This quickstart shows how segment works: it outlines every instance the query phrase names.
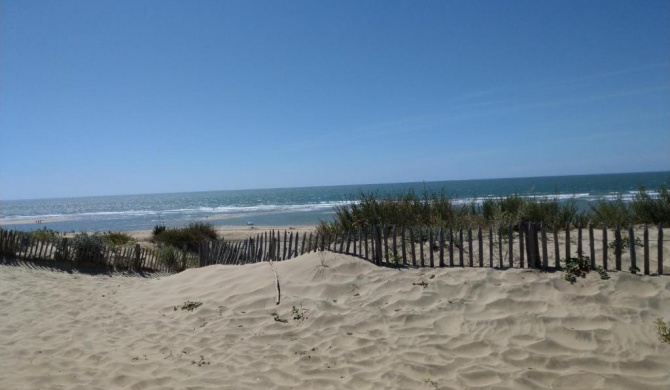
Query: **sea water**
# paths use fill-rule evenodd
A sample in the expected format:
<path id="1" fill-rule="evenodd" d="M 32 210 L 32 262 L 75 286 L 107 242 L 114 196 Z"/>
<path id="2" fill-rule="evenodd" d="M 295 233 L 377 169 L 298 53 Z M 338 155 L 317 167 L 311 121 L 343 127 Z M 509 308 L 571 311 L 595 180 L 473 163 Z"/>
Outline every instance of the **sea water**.
<path id="1" fill-rule="evenodd" d="M 631 199 L 640 187 L 644 186 L 652 195 L 662 185 L 670 184 L 670 171 L 658 172 L 495 179 L 334 186 L 156 194 L 0 201 L 0 226 L 8 229 L 33 230 L 45 227 L 60 231 L 116 231 L 149 230 L 159 224 L 171 227 L 183 226 L 193 221 L 204 221 L 216 226 L 240 226 L 247 225 L 290 226 L 312 225 L 332 219 L 336 207 L 357 201 L 361 193 L 373 193 L 380 197 L 402 195 L 411 189 L 417 194 L 443 192 L 457 202 L 479 202 L 484 198 L 516 195 L 527 197 L 545 197 L 577 200 L 582 207 L 602 199 Z"/>

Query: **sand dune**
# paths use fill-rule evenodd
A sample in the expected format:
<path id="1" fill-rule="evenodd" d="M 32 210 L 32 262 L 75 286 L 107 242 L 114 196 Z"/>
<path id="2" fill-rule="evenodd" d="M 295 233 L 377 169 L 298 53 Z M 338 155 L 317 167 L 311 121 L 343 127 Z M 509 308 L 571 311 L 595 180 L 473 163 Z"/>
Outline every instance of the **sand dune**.
<path id="1" fill-rule="evenodd" d="M 670 278 L 611 273 L 611 280 L 600 280 L 595 273 L 571 286 L 559 274 L 524 270 L 460 269 L 416 269 L 396 270 L 376 267 L 359 259 L 330 253 L 313 253 L 274 265 L 281 283 L 281 304 L 277 306 L 274 275 L 267 262 L 243 266 L 213 266 L 158 278 L 94 276 L 10 266 L 0 266 L 0 389 L 491 389 L 666 389 L 670 387 L 670 345 L 660 342 L 653 322 L 658 316 L 670 321 Z M 179 309 L 188 301 L 203 303 L 192 311 Z"/>

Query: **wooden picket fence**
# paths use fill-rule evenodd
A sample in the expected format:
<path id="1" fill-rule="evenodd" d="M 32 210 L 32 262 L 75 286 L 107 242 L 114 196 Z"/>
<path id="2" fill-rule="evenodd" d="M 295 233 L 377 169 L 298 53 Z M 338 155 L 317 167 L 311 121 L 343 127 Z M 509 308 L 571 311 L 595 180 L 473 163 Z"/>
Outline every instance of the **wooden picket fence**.
<path id="1" fill-rule="evenodd" d="M 533 222 L 514 226 L 465 229 L 382 226 L 366 226 L 342 233 L 326 235 L 288 231 L 268 231 L 240 241 L 201 241 L 198 253 L 190 253 L 184 248 L 167 259 L 157 248 L 142 248 L 139 244 L 122 247 L 106 246 L 104 250 L 87 253 L 76 248 L 71 239 L 65 238 L 49 241 L 40 240 L 30 233 L 0 230 L 0 255 L 9 258 L 65 264 L 72 268 L 94 266 L 115 270 L 176 272 L 189 268 L 221 264 L 246 264 L 271 260 L 282 261 L 315 251 L 328 251 L 356 256 L 380 266 L 405 267 L 465 267 L 557 269 L 561 267 L 561 261 L 567 258 L 581 256 L 589 258 L 592 266 L 601 266 L 606 270 L 626 271 L 661 275 L 670 273 L 664 266 L 664 251 L 668 251 L 663 228 L 650 229 L 646 226 L 608 229 L 582 228 L 549 229 Z"/>
<path id="2" fill-rule="evenodd" d="M 45 265 L 57 265 L 72 269 L 95 268 L 115 271 L 176 272 L 186 268 L 196 267 L 200 264 L 198 254 L 189 253 L 185 250 L 179 251 L 169 259 L 165 259 L 157 248 L 143 248 L 138 244 L 127 246 L 106 246 L 93 250 L 89 248 L 77 248 L 72 239 L 64 237 L 53 240 L 42 239 L 30 233 L 18 231 L 11 231 L 0 229 L 0 254 L 3 259 L 17 259 L 34 262 L 39 262 Z"/>
<path id="3" fill-rule="evenodd" d="M 561 267 L 561 260 L 571 257 L 589 257 L 592 267 L 601 266 L 606 270 L 628 271 L 638 273 L 663 275 L 669 273 L 664 268 L 664 232 L 662 226 L 651 232 L 647 226 L 609 229 L 582 228 L 548 229 L 544 226 L 534 223 L 524 223 L 517 226 L 479 228 L 475 229 L 409 228 L 390 226 L 367 226 L 340 234 L 326 235 L 272 231 L 259 234 L 244 241 L 232 242 L 215 241 L 201 243 L 200 254 L 200 267 L 215 264 L 243 264 L 271 260 L 279 261 L 289 259 L 311 251 L 324 250 L 360 257 L 380 266 L 409 267 L 456 267 L 525 268 L 549 269 Z"/>

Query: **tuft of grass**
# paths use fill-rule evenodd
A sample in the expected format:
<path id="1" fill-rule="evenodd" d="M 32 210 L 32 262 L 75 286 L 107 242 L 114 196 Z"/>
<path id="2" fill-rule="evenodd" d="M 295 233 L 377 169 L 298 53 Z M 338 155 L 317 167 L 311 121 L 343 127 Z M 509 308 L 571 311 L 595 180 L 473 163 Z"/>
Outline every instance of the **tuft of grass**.
<path id="1" fill-rule="evenodd" d="M 128 234 L 123 232 L 114 232 L 110 231 L 103 234 L 102 237 L 105 243 L 105 244 L 115 246 L 122 246 L 132 244 L 136 242 L 134 238 Z"/>
<path id="2" fill-rule="evenodd" d="M 153 240 L 158 243 L 177 248 L 182 248 L 186 247 L 188 251 L 196 253 L 198 252 L 200 242 L 204 240 L 218 240 L 218 234 L 212 225 L 207 223 L 193 222 L 187 226 L 182 228 L 159 230 L 157 235 L 154 228 L 154 233 Z"/>
<path id="3" fill-rule="evenodd" d="M 300 308 L 293 306 L 292 309 L 291 313 L 293 320 L 295 320 L 299 322 L 302 322 L 308 318 L 306 315 L 307 309 L 304 309 L 300 303 Z"/>
<path id="4" fill-rule="evenodd" d="M 174 311 L 176 311 L 179 309 L 188 311 L 192 311 L 196 309 L 202 305 L 203 303 L 199 301 L 186 301 L 183 305 L 179 306 L 174 306 Z"/>
<path id="5" fill-rule="evenodd" d="M 666 343 L 670 343 L 670 326 L 661 318 L 657 318 L 655 321 L 655 325 L 656 325 L 659 337 L 660 340 Z"/>

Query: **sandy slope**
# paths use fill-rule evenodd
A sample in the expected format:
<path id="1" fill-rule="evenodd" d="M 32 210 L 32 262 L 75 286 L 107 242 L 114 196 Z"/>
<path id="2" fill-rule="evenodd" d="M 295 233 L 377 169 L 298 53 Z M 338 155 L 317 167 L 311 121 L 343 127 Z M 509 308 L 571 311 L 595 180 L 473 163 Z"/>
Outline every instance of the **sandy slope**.
<path id="1" fill-rule="evenodd" d="M 356 258 L 328 253 L 313 253 L 275 265 L 282 287 L 282 303 L 277 307 L 273 272 L 267 263 L 239 266 L 212 266 L 158 279 L 72 274 L 0 265 L 0 389 L 385 389 L 455 389 L 486 388 L 509 389 L 664 389 L 670 388 L 670 345 L 659 342 L 653 322 L 658 316 L 670 321 L 670 278 L 613 273 L 611 279 L 603 282 L 594 274 L 572 286 L 561 279 L 561 273 L 538 273 L 524 270 L 458 269 L 382 270 Z M 174 308 L 188 301 L 202 301 L 202 306 L 191 312 Z M 291 313 L 294 305 L 305 318 L 296 320 Z"/>

